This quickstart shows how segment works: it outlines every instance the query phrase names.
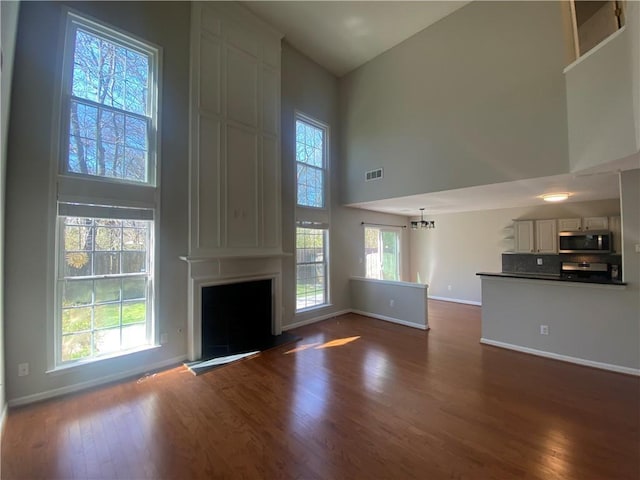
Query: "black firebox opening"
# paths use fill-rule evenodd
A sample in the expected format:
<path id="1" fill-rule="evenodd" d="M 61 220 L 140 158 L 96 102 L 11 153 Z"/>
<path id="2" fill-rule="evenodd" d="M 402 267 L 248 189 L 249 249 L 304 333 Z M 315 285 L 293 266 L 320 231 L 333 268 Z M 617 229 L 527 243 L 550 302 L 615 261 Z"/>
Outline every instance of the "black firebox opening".
<path id="1" fill-rule="evenodd" d="M 272 325 L 273 308 L 272 303 L 272 279 L 261 280 L 202 287 L 202 359 L 206 359 L 269 348 L 273 344 Z"/>

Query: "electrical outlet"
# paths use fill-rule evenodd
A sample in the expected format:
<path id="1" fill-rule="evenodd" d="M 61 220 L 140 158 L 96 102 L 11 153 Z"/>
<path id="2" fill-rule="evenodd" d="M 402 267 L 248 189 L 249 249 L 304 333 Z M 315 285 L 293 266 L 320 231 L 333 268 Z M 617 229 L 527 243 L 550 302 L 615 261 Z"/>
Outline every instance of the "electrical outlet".
<path id="1" fill-rule="evenodd" d="M 394 307 L 395 301 L 394 299 L 390 299 L 389 304 L 390 307 Z"/>
<path id="2" fill-rule="evenodd" d="M 540 334 L 543 335 L 549 335 L 549 329 L 548 325 L 540 325 Z"/>
<path id="3" fill-rule="evenodd" d="M 543 259 L 541 258 L 537 258 L 537 265 L 539 266 L 543 265 Z"/>
<path id="4" fill-rule="evenodd" d="M 20 376 L 20 377 L 29 375 L 29 363 L 21 363 L 19 364 L 18 365 L 18 376 Z"/>
<path id="5" fill-rule="evenodd" d="M 449 290 L 447 291 L 452 291 L 452 285 L 448 285 L 447 289 Z"/>
<path id="6" fill-rule="evenodd" d="M 640 253 L 640 244 L 635 244 L 635 251 L 636 253 Z"/>
<path id="7" fill-rule="evenodd" d="M 168 342 L 168 337 L 167 333 L 162 333 L 160 336 L 160 344 L 163 345 L 167 344 Z"/>

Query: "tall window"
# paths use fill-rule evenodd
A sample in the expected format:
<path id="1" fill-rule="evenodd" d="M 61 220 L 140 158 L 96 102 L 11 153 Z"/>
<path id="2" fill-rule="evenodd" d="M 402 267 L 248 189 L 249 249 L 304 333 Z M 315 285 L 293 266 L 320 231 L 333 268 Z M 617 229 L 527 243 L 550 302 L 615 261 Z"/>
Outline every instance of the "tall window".
<path id="1" fill-rule="evenodd" d="M 296 195 L 297 199 L 296 216 L 297 221 L 296 236 L 296 311 L 326 305 L 328 301 L 328 239 L 329 217 L 327 206 L 327 126 L 299 114 L 296 119 L 296 168 L 297 172 Z"/>
<path id="2" fill-rule="evenodd" d="M 60 216 L 60 249 L 58 291 L 60 298 L 60 350 L 58 359 L 60 363 L 89 358 L 142 346 L 148 343 L 150 324 L 148 302 L 152 282 L 151 256 L 152 222 L 143 220 L 121 220 L 110 218 L 94 218 L 70 216 Z"/>
<path id="3" fill-rule="evenodd" d="M 325 208 L 325 203 L 325 129 L 299 118 L 296 122 L 296 154 L 297 176 L 297 205 L 306 207 Z"/>
<path id="4" fill-rule="evenodd" d="M 399 232 L 395 230 L 371 227 L 364 227 L 365 239 L 366 277 L 371 278 L 385 280 L 400 280 L 400 265 Z"/>
<path id="5" fill-rule="evenodd" d="M 157 59 L 157 52 L 137 41 L 72 15 L 67 40 L 67 71 L 64 100 L 67 116 L 66 120 L 67 132 L 65 158 L 62 166 L 65 173 L 104 177 L 139 183 L 152 183 L 154 179 L 155 157 L 154 145 L 155 119 L 155 93 L 154 84 Z"/>
<path id="6" fill-rule="evenodd" d="M 154 263 L 154 220 L 156 205 L 156 184 L 157 106 L 159 49 L 108 27 L 70 12 L 68 16 L 62 77 L 60 159 L 59 179 L 57 186 L 58 205 L 56 283 L 55 367 L 119 354 L 155 344 L 153 305 Z"/>

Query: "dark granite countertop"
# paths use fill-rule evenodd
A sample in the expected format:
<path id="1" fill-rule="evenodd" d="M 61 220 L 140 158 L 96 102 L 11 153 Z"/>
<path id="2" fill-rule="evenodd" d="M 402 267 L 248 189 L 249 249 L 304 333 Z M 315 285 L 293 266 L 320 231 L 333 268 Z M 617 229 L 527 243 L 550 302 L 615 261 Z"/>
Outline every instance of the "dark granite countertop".
<path id="1" fill-rule="evenodd" d="M 567 278 L 557 274 L 542 274 L 518 272 L 519 273 L 511 272 L 479 272 L 475 275 L 481 276 L 528 279 L 556 281 L 562 282 L 583 283 L 593 284 L 610 285 L 623 286 L 627 283 L 615 280 L 590 279 L 586 278 Z"/>

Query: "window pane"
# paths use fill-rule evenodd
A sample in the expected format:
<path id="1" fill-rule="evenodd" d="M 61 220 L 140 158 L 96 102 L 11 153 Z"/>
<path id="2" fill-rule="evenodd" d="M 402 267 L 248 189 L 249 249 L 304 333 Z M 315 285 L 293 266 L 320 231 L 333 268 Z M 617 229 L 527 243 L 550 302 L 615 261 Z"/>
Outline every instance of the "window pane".
<path id="1" fill-rule="evenodd" d="M 82 280 L 78 281 L 65 281 L 63 287 L 63 297 L 62 301 L 63 307 L 64 307 L 92 304 L 93 284 L 93 280 Z"/>
<path id="2" fill-rule="evenodd" d="M 326 259 L 326 230 L 320 229 L 297 228 L 296 253 L 296 306 L 298 310 L 324 304 L 327 302 L 326 295 L 326 274 L 327 270 Z"/>
<path id="3" fill-rule="evenodd" d="M 123 300 L 138 299 L 145 298 L 146 294 L 146 278 L 124 278 L 123 281 L 122 290 Z"/>
<path id="4" fill-rule="evenodd" d="M 297 201 L 298 205 L 317 207 L 324 207 L 324 172 L 320 169 L 311 167 L 304 164 L 298 163 L 297 168 L 297 180 L 298 190 Z"/>
<path id="5" fill-rule="evenodd" d="M 122 319 L 123 324 L 131 324 L 136 323 L 145 322 L 146 318 L 146 302 L 128 302 L 123 304 Z"/>
<path id="6" fill-rule="evenodd" d="M 120 328 L 111 328 L 109 329 L 101 330 L 94 332 L 94 348 L 96 355 L 114 352 L 121 349 L 121 332 Z"/>
<path id="7" fill-rule="evenodd" d="M 60 273 L 61 302 L 60 313 L 60 361 L 65 362 L 92 357 L 149 344 L 149 299 L 147 295 L 152 277 L 147 270 L 150 262 L 149 250 L 152 222 L 101 218 L 63 217 L 60 242 L 62 263 Z M 80 280 L 74 280 L 80 275 L 88 277 Z M 132 273 L 139 273 L 135 276 L 128 276 Z"/>
<path id="8" fill-rule="evenodd" d="M 103 303 L 107 302 L 120 301 L 120 285 L 121 281 L 118 277 L 114 279 L 105 279 L 95 280 L 95 303 Z"/>
<path id="9" fill-rule="evenodd" d="M 112 252 L 96 252 L 94 255 L 94 275 L 113 275 L 121 273 L 120 270 L 120 253 Z"/>
<path id="10" fill-rule="evenodd" d="M 324 181 L 325 173 L 324 169 L 325 165 L 324 154 L 326 147 L 324 143 L 324 129 L 315 126 L 301 120 L 296 120 L 296 151 L 297 173 L 297 205 L 321 208 L 325 207 L 325 188 Z"/>
<path id="11" fill-rule="evenodd" d="M 90 330 L 91 326 L 91 319 L 92 311 L 91 307 L 84 307 L 80 308 L 71 308 L 63 310 L 62 325 L 62 330 L 63 334 L 68 333 L 82 332 L 83 331 Z"/>
<path id="12" fill-rule="evenodd" d="M 150 98 L 150 78 L 151 56 L 78 27 L 75 38 L 71 93 L 69 108 L 68 155 L 66 161 L 67 172 L 128 180 L 136 182 L 148 182 L 149 137 L 151 121 Z"/>
<path id="13" fill-rule="evenodd" d="M 382 279 L 387 280 L 398 280 L 398 234 L 395 232 L 383 231 L 381 236 L 382 238 Z"/>
<path id="14" fill-rule="evenodd" d="M 366 227 L 364 241 L 366 265 L 366 277 L 369 278 L 389 280 L 399 280 L 399 234 L 395 231 L 384 230 L 377 228 Z"/>
<path id="15" fill-rule="evenodd" d="M 102 328 L 118 326 L 120 325 L 120 302 L 115 304 L 105 304 L 96 306 L 94 312 L 94 324 L 95 328 Z"/>
<path id="16" fill-rule="evenodd" d="M 92 254 L 85 252 L 67 252 L 64 257 L 64 277 L 87 276 L 91 275 L 92 269 Z"/>
<path id="17" fill-rule="evenodd" d="M 76 360 L 88 357 L 92 355 L 91 346 L 91 333 L 81 333 L 83 334 L 66 335 L 62 337 L 62 344 L 61 357 L 62 361 Z"/>

